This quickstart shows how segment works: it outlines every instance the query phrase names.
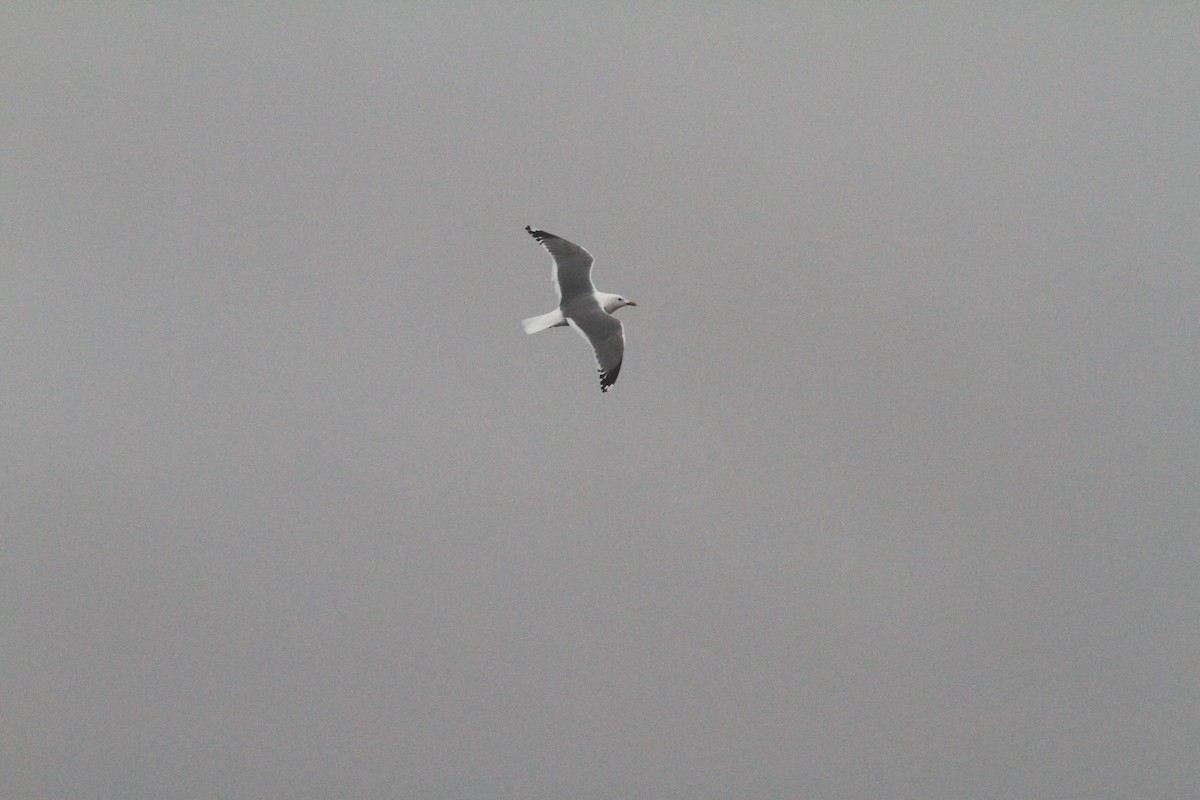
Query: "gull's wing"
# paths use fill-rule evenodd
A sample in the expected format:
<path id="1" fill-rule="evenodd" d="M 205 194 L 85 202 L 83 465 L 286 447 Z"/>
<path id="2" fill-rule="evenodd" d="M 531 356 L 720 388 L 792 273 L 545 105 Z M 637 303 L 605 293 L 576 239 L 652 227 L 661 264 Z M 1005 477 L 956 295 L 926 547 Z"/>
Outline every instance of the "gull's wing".
<path id="1" fill-rule="evenodd" d="M 589 295 L 595 292 L 589 275 L 594 258 L 585 250 L 573 243 L 549 233 L 526 226 L 526 230 L 545 247 L 552 256 L 554 263 L 553 278 L 560 299 L 569 301 L 581 295 Z"/>
<path id="2" fill-rule="evenodd" d="M 597 301 L 593 300 L 590 304 L 579 304 L 583 308 L 578 308 L 567 314 L 567 322 L 588 341 L 593 347 L 600 374 L 601 391 L 605 393 L 616 380 L 623 360 L 624 341 L 622 324 L 616 317 L 604 311 Z"/>

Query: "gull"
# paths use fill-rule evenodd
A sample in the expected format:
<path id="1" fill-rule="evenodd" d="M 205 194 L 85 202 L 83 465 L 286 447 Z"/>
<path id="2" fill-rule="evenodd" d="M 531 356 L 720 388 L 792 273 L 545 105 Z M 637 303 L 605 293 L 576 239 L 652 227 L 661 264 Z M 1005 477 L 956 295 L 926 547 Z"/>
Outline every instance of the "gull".
<path id="1" fill-rule="evenodd" d="M 526 226 L 527 230 L 553 257 L 553 280 L 560 300 L 558 309 L 542 315 L 522 320 L 524 332 L 531 334 L 550 328 L 569 325 L 588 341 L 594 350 L 600 376 L 601 391 L 606 393 L 616 380 L 623 360 L 624 340 L 622 323 L 611 314 L 617 309 L 638 304 L 620 295 L 595 291 L 590 276 L 593 257 L 580 246 L 547 232 Z"/>

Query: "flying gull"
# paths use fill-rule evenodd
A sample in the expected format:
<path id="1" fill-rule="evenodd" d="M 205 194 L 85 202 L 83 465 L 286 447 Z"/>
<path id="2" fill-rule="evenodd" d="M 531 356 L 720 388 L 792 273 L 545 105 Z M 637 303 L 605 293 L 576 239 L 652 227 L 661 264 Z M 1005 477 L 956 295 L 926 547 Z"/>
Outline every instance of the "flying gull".
<path id="1" fill-rule="evenodd" d="M 575 244 L 552 234 L 526 226 L 527 230 L 553 257 L 553 279 L 560 300 L 558 309 L 542 315 L 523 320 L 522 325 L 527 335 L 553 327 L 569 325 L 589 341 L 594 350 L 600 374 L 601 391 L 605 393 L 616 380 L 623 360 L 624 340 L 622 324 L 611 313 L 617 309 L 638 304 L 619 295 L 596 291 L 592 284 L 590 275 L 593 258 L 587 251 Z"/>

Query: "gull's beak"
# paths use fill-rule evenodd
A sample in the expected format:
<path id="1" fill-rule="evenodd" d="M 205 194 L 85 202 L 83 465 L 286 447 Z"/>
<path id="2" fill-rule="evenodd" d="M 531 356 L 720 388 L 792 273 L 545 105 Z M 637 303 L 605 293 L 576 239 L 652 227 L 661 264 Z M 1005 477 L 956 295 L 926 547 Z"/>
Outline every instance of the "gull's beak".
<path id="1" fill-rule="evenodd" d="M 628 302 L 627 300 L 627 305 L 636 307 L 638 305 L 635 301 L 630 300 Z"/>

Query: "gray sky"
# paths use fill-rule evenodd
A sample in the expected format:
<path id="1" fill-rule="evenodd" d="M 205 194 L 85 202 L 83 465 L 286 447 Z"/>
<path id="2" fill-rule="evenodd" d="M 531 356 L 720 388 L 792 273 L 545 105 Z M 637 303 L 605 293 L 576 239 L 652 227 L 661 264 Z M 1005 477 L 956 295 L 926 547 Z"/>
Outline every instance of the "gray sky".
<path id="1" fill-rule="evenodd" d="M 16 798 L 1193 798 L 1200 795 L 1200 365 L 1196 351 L 1200 305 L 1200 12 L 1193 4 L 733 5 L 250 5 L 25 4 L 0 10 L 3 121 L 0 475 L 0 796 Z M 578 242 L 597 256 L 596 283 L 640 302 L 620 312 L 629 344 L 619 383 L 601 396 L 587 345 L 563 329 L 525 337 L 518 321 L 554 306 L 548 257 L 521 228 L 529 223 Z"/>

